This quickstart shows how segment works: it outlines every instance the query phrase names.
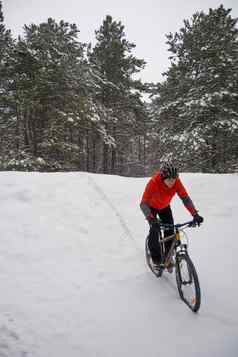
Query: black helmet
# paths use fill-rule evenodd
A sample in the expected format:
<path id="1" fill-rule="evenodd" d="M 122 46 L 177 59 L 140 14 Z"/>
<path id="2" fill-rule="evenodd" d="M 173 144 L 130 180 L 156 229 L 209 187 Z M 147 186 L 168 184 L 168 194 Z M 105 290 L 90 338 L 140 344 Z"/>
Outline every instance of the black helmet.
<path id="1" fill-rule="evenodd" d="M 164 180 L 168 178 L 174 178 L 178 177 L 178 171 L 176 167 L 170 162 L 163 162 L 160 169 L 160 174 L 162 179 Z"/>

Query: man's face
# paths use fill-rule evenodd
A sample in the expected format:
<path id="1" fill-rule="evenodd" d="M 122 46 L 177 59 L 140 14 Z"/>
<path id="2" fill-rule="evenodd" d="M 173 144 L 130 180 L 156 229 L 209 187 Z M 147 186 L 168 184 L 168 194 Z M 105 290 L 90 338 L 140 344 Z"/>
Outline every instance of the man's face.
<path id="1" fill-rule="evenodd" d="M 170 188 L 172 188 L 175 183 L 176 179 L 177 178 L 168 178 L 164 180 L 165 185 Z"/>

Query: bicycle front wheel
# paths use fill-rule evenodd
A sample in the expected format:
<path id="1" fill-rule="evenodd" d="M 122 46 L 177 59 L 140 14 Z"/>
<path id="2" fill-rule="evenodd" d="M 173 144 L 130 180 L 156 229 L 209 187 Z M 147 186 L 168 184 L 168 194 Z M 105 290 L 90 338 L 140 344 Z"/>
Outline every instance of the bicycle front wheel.
<path id="1" fill-rule="evenodd" d="M 181 298 L 190 308 L 193 312 L 197 312 L 199 310 L 201 302 L 201 295 L 200 286 L 197 273 L 193 263 L 188 254 L 184 253 L 180 254 L 178 253 L 176 257 L 176 280 L 179 293 Z"/>

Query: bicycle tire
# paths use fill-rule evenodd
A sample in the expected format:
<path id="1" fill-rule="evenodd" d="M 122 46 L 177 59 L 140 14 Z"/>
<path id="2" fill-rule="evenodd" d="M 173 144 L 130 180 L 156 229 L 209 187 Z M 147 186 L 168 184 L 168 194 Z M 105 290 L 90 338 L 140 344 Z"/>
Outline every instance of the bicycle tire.
<path id="1" fill-rule="evenodd" d="M 162 267 L 160 270 L 156 270 L 155 271 L 154 266 L 151 256 L 148 244 L 148 236 L 145 241 L 145 255 L 147 264 L 150 269 L 156 277 L 161 277 L 163 272 L 163 271 Z"/>
<path id="2" fill-rule="evenodd" d="M 194 265 L 191 259 L 188 254 L 189 253 L 178 253 L 176 257 L 176 280 L 179 293 L 180 297 L 189 307 L 193 312 L 197 312 L 199 310 L 201 303 L 201 294 L 199 281 L 197 273 Z M 186 277 L 188 278 L 186 281 Z"/>

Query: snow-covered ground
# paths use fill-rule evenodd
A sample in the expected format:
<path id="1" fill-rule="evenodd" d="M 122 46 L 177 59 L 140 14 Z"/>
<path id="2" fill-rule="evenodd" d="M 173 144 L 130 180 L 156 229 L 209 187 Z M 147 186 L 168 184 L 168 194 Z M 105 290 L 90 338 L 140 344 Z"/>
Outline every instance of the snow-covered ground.
<path id="1" fill-rule="evenodd" d="M 0 357 L 162 357 L 238 357 L 238 229 L 237 225 L 238 211 L 238 175 L 182 174 L 182 179 L 205 222 L 201 228 L 189 230 L 190 243 L 189 250 L 199 275 L 202 292 L 202 305 L 198 314 L 192 313 L 179 297 L 174 276 L 166 273 L 158 280 L 146 266 L 144 256 L 144 241 L 148 228 L 138 205 L 147 179 L 77 173 L 60 173 L 50 174 L 1 172 L 0 177 L 0 225 L 1 229 L 0 250 Z M 176 222 L 191 218 L 177 197 L 173 203 Z"/>

